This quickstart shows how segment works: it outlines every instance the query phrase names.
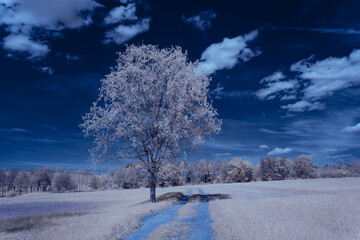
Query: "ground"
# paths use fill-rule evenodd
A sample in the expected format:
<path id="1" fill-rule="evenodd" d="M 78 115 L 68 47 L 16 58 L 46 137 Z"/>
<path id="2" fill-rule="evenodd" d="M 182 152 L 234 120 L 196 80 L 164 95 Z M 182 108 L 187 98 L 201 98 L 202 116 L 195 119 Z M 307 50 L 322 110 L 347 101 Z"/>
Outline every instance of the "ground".
<path id="1" fill-rule="evenodd" d="M 360 239 L 360 178 L 343 178 L 338 179 L 289 180 L 283 181 L 204 185 L 159 188 L 157 192 L 160 201 L 154 204 L 148 202 L 149 189 L 99 191 L 82 193 L 35 193 L 12 198 L 0 198 L 0 239 L 156 239 L 317 239 L 355 240 Z"/>

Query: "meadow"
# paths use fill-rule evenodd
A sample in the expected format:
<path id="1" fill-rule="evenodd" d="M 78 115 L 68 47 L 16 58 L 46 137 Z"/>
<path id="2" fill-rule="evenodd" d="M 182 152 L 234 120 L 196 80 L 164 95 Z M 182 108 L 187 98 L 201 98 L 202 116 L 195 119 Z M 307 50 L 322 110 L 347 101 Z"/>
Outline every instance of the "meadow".
<path id="1" fill-rule="evenodd" d="M 127 190 L 113 190 L 86 192 L 52 193 L 40 192 L 13 197 L 15 198 L 0 198 L 0 239 L 124 239 L 132 232 L 141 231 L 142 216 L 159 211 L 166 214 L 173 210 L 173 218 L 169 218 L 169 222 L 163 223 L 147 235 L 147 239 L 197 239 L 194 233 L 200 221 L 204 223 L 208 218 L 212 239 L 320 239 L 355 240 L 360 239 L 360 178 L 340 178 L 336 179 L 313 179 L 203 185 L 194 185 L 177 187 L 157 188 L 158 203 L 148 203 L 149 189 L 144 188 Z M 180 197 L 189 196 L 182 204 L 178 204 Z"/>

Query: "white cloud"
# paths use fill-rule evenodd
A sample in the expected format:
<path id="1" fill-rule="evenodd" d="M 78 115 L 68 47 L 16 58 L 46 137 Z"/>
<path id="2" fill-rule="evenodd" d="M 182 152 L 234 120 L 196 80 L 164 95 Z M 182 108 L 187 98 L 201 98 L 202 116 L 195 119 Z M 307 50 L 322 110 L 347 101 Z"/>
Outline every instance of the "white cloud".
<path id="1" fill-rule="evenodd" d="M 354 126 L 348 126 L 343 129 L 342 130 L 341 132 L 351 133 L 360 132 L 360 123 L 359 123 Z"/>
<path id="2" fill-rule="evenodd" d="M 339 58 L 335 57 L 331 57 L 312 63 L 311 58 L 299 61 L 291 66 L 291 71 L 298 72 L 300 73 L 300 78 L 306 80 L 310 80 L 310 85 L 303 90 L 304 95 L 304 99 L 315 100 L 330 96 L 336 91 L 352 86 L 360 85 L 360 50 L 355 50 L 348 56 Z"/>
<path id="3" fill-rule="evenodd" d="M 260 82 L 261 83 L 276 82 L 285 78 L 285 76 L 282 72 L 278 71 L 262 79 Z"/>
<path id="4" fill-rule="evenodd" d="M 97 7 L 102 6 L 93 0 L 54 0 L 50 1 L 46 0 L 13 0 L 1 5 L 0 8 L 1 13 L 0 18 L 0 23 L 7 25 L 10 27 L 18 27 L 18 31 L 27 31 L 32 27 L 38 27 L 50 30 L 60 30 L 66 28 L 78 28 L 88 24 L 91 19 L 91 12 Z"/>
<path id="5" fill-rule="evenodd" d="M 319 102 L 310 102 L 303 100 L 302 100 L 295 102 L 295 103 L 282 106 L 281 107 L 282 109 L 286 109 L 293 112 L 300 112 L 316 110 L 321 110 L 325 108 L 325 105 Z"/>
<path id="6" fill-rule="evenodd" d="M 135 4 L 129 4 L 126 6 L 120 6 L 115 8 L 111 10 L 107 16 L 105 17 L 104 22 L 107 24 L 111 24 L 116 23 L 127 20 L 136 20 L 137 18 L 136 14 L 135 16 L 136 8 Z"/>
<path id="7" fill-rule="evenodd" d="M 258 32 L 259 31 L 255 30 L 247 34 L 233 38 L 224 38 L 222 42 L 212 44 L 203 52 L 201 56 L 202 64 L 200 65 L 200 69 L 211 73 L 223 69 L 230 69 L 234 67 L 238 63 L 240 58 L 244 62 L 245 62 L 256 56 L 261 53 L 258 51 L 254 52 L 247 47 L 247 42 L 254 40 L 258 36 Z"/>
<path id="8" fill-rule="evenodd" d="M 360 49 L 353 51 L 349 56 L 341 57 L 329 57 L 325 59 L 314 62 L 312 57 L 300 61 L 291 65 L 290 71 L 299 73 L 297 88 L 290 92 L 286 92 L 281 96 L 280 100 L 295 100 L 300 95 L 300 100 L 292 104 L 285 105 L 280 108 L 295 112 L 300 112 L 325 109 L 325 105 L 317 100 L 319 100 L 330 96 L 335 92 L 350 87 L 360 85 Z M 261 80 L 260 83 L 267 83 L 266 87 L 260 90 L 255 94 L 261 99 L 271 99 L 276 97 L 274 93 L 281 91 L 289 87 L 289 82 L 283 81 L 279 81 L 286 77 L 281 72 L 275 72 L 275 73 Z"/>
<path id="9" fill-rule="evenodd" d="M 50 75 L 54 74 L 53 73 L 53 69 L 50 67 L 42 67 L 37 69 L 40 71 L 46 73 Z"/>
<path id="10" fill-rule="evenodd" d="M 289 95 L 285 95 L 280 98 L 281 101 L 292 100 L 296 100 L 297 96 L 295 94 L 291 94 Z"/>
<path id="11" fill-rule="evenodd" d="M 228 153 L 216 153 L 218 154 L 214 154 L 212 155 L 218 157 L 223 156 L 229 156 L 232 154 Z"/>
<path id="12" fill-rule="evenodd" d="M 286 90 L 293 89 L 297 87 L 297 81 L 295 80 L 291 80 L 289 81 L 285 81 L 271 82 L 267 83 L 265 88 L 263 88 L 256 92 L 256 96 L 261 99 L 270 99 L 276 96 L 272 95 L 273 94 Z"/>
<path id="13" fill-rule="evenodd" d="M 197 15 L 187 18 L 184 16 L 182 16 L 183 21 L 186 23 L 192 24 L 194 27 L 203 31 L 211 27 L 211 20 L 215 19 L 217 14 L 212 11 L 206 10 L 208 11 L 203 11 L 201 12 Z"/>
<path id="14" fill-rule="evenodd" d="M 115 42 L 117 44 L 121 44 L 129 40 L 134 37 L 140 33 L 147 31 L 149 29 L 150 19 L 142 19 L 140 22 L 129 26 L 124 25 L 120 25 L 113 29 L 105 33 L 105 38 L 104 43 L 107 44 L 111 42 Z"/>
<path id="15" fill-rule="evenodd" d="M 25 129 L 21 128 L 12 128 L 8 129 L 0 129 L 0 132 L 3 133 L 28 133 L 29 131 Z"/>
<path id="16" fill-rule="evenodd" d="M 3 39 L 3 48 L 9 51 L 22 52 L 26 52 L 29 54 L 29 58 L 36 58 L 41 57 L 45 55 L 49 52 L 49 50 L 48 46 L 42 43 L 31 40 L 27 35 L 19 34 L 11 34 L 9 35 Z"/>
<path id="17" fill-rule="evenodd" d="M 68 53 L 64 55 L 67 60 L 70 61 L 74 61 L 79 60 L 79 56 L 77 55 L 72 55 Z"/>
<path id="18" fill-rule="evenodd" d="M 109 30 L 105 34 L 105 39 L 102 43 L 107 44 L 113 42 L 117 44 L 121 44 L 133 38 L 137 35 L 144 32 L 149 30 L 150 24 L 151 19 L 149 18 L 139 19 L 136 15 L 136 6 L 134 3 L 130 3 L 130 1 L 120 1 L 125 4 L 129 4 L 126 6 L 120 6 L 115 8 L 111 10 L 104 20 L 105 24 L 113 24 L 118 23 L 118 25 Z"/>
<path id="19" fill-rule="evenodd" d="M 290 153 L 293 150 L 290 148 L 276 148 L 274 149 L 267 153 L 269 154 L 266 155 L 278 155 Z"/>
<path id="20" fill-rule="evenodd" d="M 264 149 L 268 149 L 269 147 L 267 145 L 263 144 L 259 146 L 259 149 L 264 150 Z"/>
<path id="21" fill-rule="evenodd" d="M 332 159 L 347 158 L 352 156 L 352 154 L 342 154 L 338 155 L 327 156 L 324 158 Z"/>
<path id="22" fill-rule="evenodd" d="M 283 29 L 292 30 L 309 31 L 322 33 L 331 34 L 352 35 L 360 35 L 360 31 L 355 29 L 349 28 L 314 28 L 296 27 L 277 26 L 272 28 L 277 29 Z"/>
<path id="23" fill-rule="evenodd" d="M 49 52 L 49 48 L 43 43 L 36 39 L 36 31 L 45 31 L 46 33 L 50 33 L 54 31 L 60 31 L 66 28 L 71 29 L 79 28 L 87 25 L 92 22 L 91 15 L 93 10 L 101 5 L 93 0 L 35 0 L 9 0 L 7 1 L 3 1 L 0 5 L 0 25 L 4 25 L 6 30 L 10 35 L 4 39 L 3 46 L 6 50 L 11 51 L 26 53 L 32 58 L 36 58 L 45 55 Z M 17 40 L 11 43 L 10 44 L 9 38 Z"/>

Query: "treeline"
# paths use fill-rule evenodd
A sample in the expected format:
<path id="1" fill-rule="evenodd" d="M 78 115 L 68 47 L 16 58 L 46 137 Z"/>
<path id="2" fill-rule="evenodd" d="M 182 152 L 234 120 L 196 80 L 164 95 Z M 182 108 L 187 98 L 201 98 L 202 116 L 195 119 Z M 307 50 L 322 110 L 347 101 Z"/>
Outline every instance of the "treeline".
<path id="1" fill-rule="evenodd" d="M 318 167 L 308 155 L 300 155 L 292 160 L 286 157 L 262 158 L 259 164 L 253 166 L 249 160 L 245 160 L 235 157 L 229 161 L 224 160 L 208 161 L 202 160 L 191 163 L 185 161 L 177 162 L 165 162 L 160 168 L 157 178 L 158 186 L 162 187 L 171 186 L 177 186 L 189 184 L 202 184 L 262 181 L 293 179 L 320 178 L 355 177 L 360 177 L 360 162 L 354 159 L 351 164 L 346 164 L 340 159 L 332 166 Z M 69 191 L 87 191 L 99 189 L 105 189 L 124 188 L 129 189 L 133 188 L 148 187 L 149 179 L 147 170 L 141 162 L 132 162 L 123 167 L 120 166 L 110 169 L 107 174 L 98 174 L 88 171 L 70 171 L 62 169 L 56 169 L 49 167 L 36 168 L 30 171 L 25 171 L 14 168 L 0 170 L 0 196 L 13 196 L 19 194 L 37 191 L 54 191 L 58 192 Z"/>
<path id="2" fill-rule="evenodd" d="M 167 186 L 176 186 L 189 184 L 246 182 L 255 181 L 264 181 L 294 179 L 321 178 L 352 177 L 360 177 L 360 162 L 354 159 L 351 164 L 346 164 L 340 159 L 332 166 L 326 166 L 323 168 L 318 167 L 310 157 L 304 154 L 296 157 L 292 160 L 286 157 L 265 158 L 261 158 L 260 163 L 254 167 L 249 160 L 245 160 L 235 157 L 229 162 L 225 160 L 209 161 L 202 160 L 191 163 L 184 161 L 177 163 L 168 162 L 163 164 L 160 169 L 158 176 L 158 186 L 162 187 Z M 140 162 L 136 162 L 122 167 L 118 167 L 111 169 L 109 173 L 114 184 L 120 188 L 132 188 L 147 187 L 148 182 L 146 170 Z"/>
<path id="3" fill-rule="evenodd" d="M 9 197 L 26 193 L 38 191 L 54 191 L 58 192 L 71 191 L 85 191 L 101 188 L 100 180 L 105 176 L 97 175 L 93 172 L 80 170 L 78 171 L 70 171 L 62 169 L 56 169 L 49 167 L 41 167 L 26 171 L 15 168 L 0 170 L 0 197 L 9 196 Z"/>

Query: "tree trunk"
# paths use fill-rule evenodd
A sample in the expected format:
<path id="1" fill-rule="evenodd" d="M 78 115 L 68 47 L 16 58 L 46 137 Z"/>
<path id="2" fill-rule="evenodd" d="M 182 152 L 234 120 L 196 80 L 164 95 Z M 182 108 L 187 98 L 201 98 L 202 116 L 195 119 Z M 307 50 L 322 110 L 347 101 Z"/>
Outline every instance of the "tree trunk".
<path id="1" fill-rule="evenodd" d="M 150 176 L 150 202 L 156 202 L 156 177 L 155 172 L 151 171 Z"/>

